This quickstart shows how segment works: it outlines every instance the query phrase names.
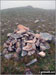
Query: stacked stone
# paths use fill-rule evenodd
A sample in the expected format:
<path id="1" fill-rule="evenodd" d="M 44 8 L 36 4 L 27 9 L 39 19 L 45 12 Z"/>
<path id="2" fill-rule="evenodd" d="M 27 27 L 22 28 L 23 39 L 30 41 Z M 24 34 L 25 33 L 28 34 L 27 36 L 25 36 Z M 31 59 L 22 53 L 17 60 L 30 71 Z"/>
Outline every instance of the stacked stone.
<path id="1" fill-rule="evenodd" d="M 52 40 L 52 36 L 50 34 L 46 33 L 47 34 L 43 33 L 36 33 L 38 34 L 32 33 L 34 32 L 29 29 L 29 28 L 22 25 L 18 25 L 16 31 L 15 29 L 13 33 L 8 33 L 7 35 L 8 39 L 4 44 L 4 49 L 3 53 L 5 56 L 5 57 L 9 59 L 10 56 L 10 58 L 13 57 L 18 57 L 20 54 L 22 57 L 26 55 L 31 55 L 35 53 L 36 51 L 37 53 L 37 54 L 43 57 L 46 55 L 44 51 L 48 49 L 50 49 L 50 47 L 48 43 L 48 41 L 51 41 Z M 46 35 L 46 36 L 45 37 L 45 35 Z M 15 53 L 14 54 L 14 52 L 15 52 Z M 9 57 L 8 58 L 8 56 L 9 56 Z"/>

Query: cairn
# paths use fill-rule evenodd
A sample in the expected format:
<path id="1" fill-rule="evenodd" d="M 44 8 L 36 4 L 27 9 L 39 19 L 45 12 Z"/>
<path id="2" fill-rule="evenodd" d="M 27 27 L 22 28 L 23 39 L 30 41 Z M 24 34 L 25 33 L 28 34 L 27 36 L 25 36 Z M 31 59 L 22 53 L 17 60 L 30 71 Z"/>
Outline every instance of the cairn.
<path id="1" fill-rule="evenodd" d="M 48 41 L 52 40 L 52 37 L 49 37 L 50 35 L 49 34 L 45 34 L 48 35 L 48 37 L 47 36 L 44 38 L 44 36 L 42 35 L 42 33 L 37 33 L 36 34 L 27 27 L 25 27 L 24 25 L 18 25 L 16 30 L 15 29 L 13 33 L 9 33 L 7 34 L 8 40 L 5 42 L 3 47 L 4 47 L 3 53 L 4 55 L 7 59 L 10 59 L 11 57 L 18 58 L 20 56 L 24 57 L 24 56 L 28 55 L 30 56 L 35 53 L 36 51 L 39 56 L 44 57 L 46 56 L 45 50 L 50 49 L 50 45 L 49 44 Z M 49 37 L 49 38 L 48 37 Z M 51 39 L 50 39 L 51 38 Z M 15 53 L 14 53 L 15 52 Z"/>

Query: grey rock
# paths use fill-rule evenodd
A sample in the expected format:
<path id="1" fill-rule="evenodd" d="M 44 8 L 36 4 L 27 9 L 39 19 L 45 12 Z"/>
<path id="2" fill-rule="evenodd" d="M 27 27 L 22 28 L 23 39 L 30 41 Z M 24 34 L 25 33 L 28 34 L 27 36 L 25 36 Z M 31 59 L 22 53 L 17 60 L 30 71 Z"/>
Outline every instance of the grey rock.
<path id="1" fill-rule="evenodd" d="M 54 36 L 48 33 L 40 33 L 41 37 L 42 38 L 47 41 L 51 41 L 53 37 Z"/>
<path id="2" fill-rule="evenodd" d="M 27 64 L 25 65 L 28 66 L 29 66 L 34 63 L 38 61 L 37 60 L 36 58 L 34 59 Z"/>
<path id="3" fill-rule="evenodd" d="M 40 43 L 40 49 L 43 50 L 50 49 L 50 45 L 47 43 L 42 44 L 44 43 Z"/>
<path id="4" fill-rule="evenodd" d="M 21 56 L 23 56 L 27 55 L 27 52 L 23 50 L 22 51 Z"/>
<path id="5" fill-rule="evenodd" d="M 15 39 L 23 37 L 21 36 L 23 35 L 15 34 L 12 33 L 11 37 Z"/>

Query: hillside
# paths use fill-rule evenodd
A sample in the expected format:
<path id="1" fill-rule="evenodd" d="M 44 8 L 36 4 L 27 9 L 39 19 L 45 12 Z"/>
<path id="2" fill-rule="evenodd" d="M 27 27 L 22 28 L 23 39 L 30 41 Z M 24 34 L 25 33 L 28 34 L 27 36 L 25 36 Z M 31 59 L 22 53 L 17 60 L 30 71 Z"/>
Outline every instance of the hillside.
<path id="1" fill-rule="evenodd" d="M 22 24 L 28 27 L 35 32 L 38 30 L 40 32 L 47 32 L 51 34 L 55 35 L 55 10 L 48 10 L 36 8 L 30 7 L 32 6 L 29 6 L 25 7 L 13 8 L 1 10 L 1 51 L 3 51 L 3 44 L 7 39 L 7 33 L 13 32 L 14 29 L 16 29 L 18 24 Z M 38 62 L 30 66 L 30 67 L 35 75 L 35 73 L 39 73 L 40 70 L 55 70 L 55 62 L 54 64 L 55 60 L 55 49 L 54 44 L 50 44 L 51 48 L 48 52 L 48 49 L 46 53 L 47 53 L 47 54 L 46 58 L 42 59 L 44 58 L 40 58 Z M 8 61 L 2 57 L 2 61 L 1 59 L 2 65 L 2 71 L 1 69 L 2 73 L 2 74 L 11 73 L 11 74 L 14 73 L 18 74 L 18 73 L 22 74 L 20 73 L 24 73 L 24 69 L 26 68 L 24 64 L 24 62 L 29 62 L 27 61 L 32 59 L 36 57 L 38 57 L 34 54 L 33 56 L 29 57 L 30 58 L 26 57 L 21 59 L 20 62 L 16 62 L 13 60 L 8 60 Z M 19 72 L 17 69 L 15 69 L 19 67 Z M 38 22 L 36 22 L 37 19 Z M 28 58 L 28 60 L 26 59 Z"/>

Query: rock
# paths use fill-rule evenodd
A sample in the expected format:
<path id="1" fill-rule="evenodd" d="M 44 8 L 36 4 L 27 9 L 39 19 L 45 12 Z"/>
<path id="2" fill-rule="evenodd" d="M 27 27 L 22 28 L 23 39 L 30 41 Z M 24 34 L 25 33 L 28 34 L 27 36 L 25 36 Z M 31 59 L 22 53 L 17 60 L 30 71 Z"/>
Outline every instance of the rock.
<path id="1" fill-rule="evenodd" d="M 24 42 L 28 43 L 32 43 L 32 44 L 36 42 L 36 39 L 35 36 L 33 40 L 28 40 Z"/>
<path id="2" fill-rule="evenodd" d="M 45 44 L 41 43 L 40 44 L 40 50 L 43 50 L 50 49 L 50 47 L 48 43 L 43 43 Z"/>
<path id="3" fill-rule="evenodd" d="M 24 36 L 28 36 L 28 34 L 23 34 Z"/>
<path id="4" fill-rule="evenodd" d="M 21 56 L 23 56 L 27 55 L 27 51 L 22 50 Z"/>
<path id="5" fill-rule="evenodd" d="M 47 41 L 51 41 L 53 37 L 51 34 L 47 33 L 40 33 L 41 37 L 42 38 Z"/>
<path id="6" fill-rule="evenodd" d="M 24 26 L 20 24 L 16 27 L 20 30 L 24 30 L 29 31 L 29 28 Z"/>
<path id="7" fill-rule="evenodd" d="M 34 50 L 32 49 L 36 50 L 35 44 L 33 44 L 27 43 L 27 46 L 23 47 L 23 50 L 27 51 Z"/>
<path id="8" fill-rule="evenodd" d="M 39 21 L 40 20 L 35 20 L 34 23 L 38 23 Z"/>
<path id="9" fill-rule="evenodd" d="M 13 54 L 8 54 L 4 55 L 5 58 L 8 59 L 12 58 Z"/>
<path id="10" fill-rule="evenodd" d="M 10 45 L 8 48 L 8 51 L 11 51 L 9 52 L 13 51 L 12 47 Z"/>
<path id="11" fill-rule="evenodd" d="M 16 48 L 20 47 L 20 42 L 16 42 Z"/>
<path id="12" fill-rule="evenodd" d="M 26 30 L 19 30 L 21 31 L 17 31 L 16 33 L 21 34 L 26 33 Z"/>
<path id="13" fill-rule="evenodd" d="M 36 43 L 35 43 L 37 47 L 40 45 L 40 40 L 38 39 Z"/>
<path id="14" fill-rule="evenodd" d="M 22 37 L 22 35 L 18 34 L 13 34 L 12 33 L 11 38 L 18 39 Z"/>
<path id="15" fill-rule="evenodd" d="M 33 40 L 29 40 L 27 41 L 25 40 L 26 43 L 34 43 Z"/>
<path id="16" fill-rule="evenodd" d="M 3 54 L 8 54 L 8 50 L 6 48 L 3 50 Z"/>
<path id="17" fill-rule="evenodd" d="M 9 37 L 13 34 L 11 33 L 9 33 L 8 32 L 7 37 Z"/>
<path id="18" fill-rule="evenodd" d="M 19 54 L 21 50 L 20 47 L 16 49 L 16 53 L 18 53 Z"/>
<path id="19" fill-rule="evenodd" d="M 36 39 L 37 38 L 40 38 L 42 36 L 39 34 L 35 34 Z"/>
<path id="20" fill-rule="evenodd" d="M 30 56 L 35 53 L 35 50 L 31 50 L 33 51 L 29 51 L 28 54 Z"/>
<path id="21" fill-rule="evenodd" d="M 13 45 L 18 41 L 16 39 L 11 41 Z"/>
<path id="22" fill-rule="evenodd" d="M 45 52 L 42 51 L 37 54 L 41 56 L 41 57 L 45 57 L 46 53 L 45 55 Z"/>
<path id="23" fill-rule="evenodd" d="M 7 48 L 8 46 L 5 42 L 3 46 L 5 48 Z"/>
<path id="24" fill-rule="evenodd" d="M 28 66 L 29 66 L 34 63 L 38 61 L 37 60 L 36 58 L 32 60 L 27 64 L 25 65 Z"/>

